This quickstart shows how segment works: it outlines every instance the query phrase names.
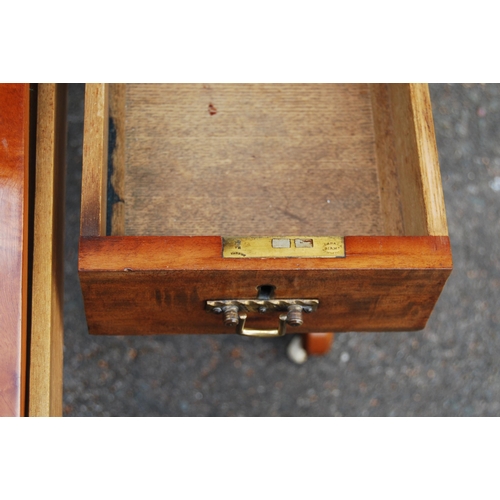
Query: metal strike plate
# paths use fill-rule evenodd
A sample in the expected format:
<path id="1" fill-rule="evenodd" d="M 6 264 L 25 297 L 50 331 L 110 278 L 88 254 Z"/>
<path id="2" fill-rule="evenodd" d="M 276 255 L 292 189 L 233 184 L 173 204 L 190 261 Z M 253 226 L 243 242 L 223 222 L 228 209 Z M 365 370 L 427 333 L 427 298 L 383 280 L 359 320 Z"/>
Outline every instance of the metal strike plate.
<path id="1" fill-rule="evenodd" d="M 334 236 L 272 236 L 268 237 L 223 237 L 223 258 L 301 258 L 344 258 L 345 254 L 344 237 Z"/>

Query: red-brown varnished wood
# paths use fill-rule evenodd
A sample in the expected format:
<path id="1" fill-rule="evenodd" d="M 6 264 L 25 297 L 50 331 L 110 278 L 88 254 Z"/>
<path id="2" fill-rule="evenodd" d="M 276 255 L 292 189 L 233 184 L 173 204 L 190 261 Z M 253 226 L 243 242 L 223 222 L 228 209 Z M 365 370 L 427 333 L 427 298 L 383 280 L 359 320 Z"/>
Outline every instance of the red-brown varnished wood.
<path id="1" fill-rule="evenodd" d="M 19 416 L 24 414 L 26 358 L 27 281 L 28 179 L 29 115 L 29 84 L 0 84 L 0 416 Z"/>
<path id="2" fill-rule="evenodd" d="M 80 238 L 79 263 L 79 271 L 112 271 L 117 272 L 179 270 L 191 269 L 196 270 L 212 269 L 217 270 L 284 270 L 301 269 L 406 268 L 451 268 L 452 263 L 449 237 L 385 237 L 345 236 L 346 258 L 283 258 L 275 259 L 263 258 L 229 259 L 222 257 L 222 238 L 215 236 L 202 237 L 118 236 L 115 237 L 84 237 Z"/>
<path id="3" fill-rule="evenodd" d="M 266 284 L 276 286 L 276 298 L 315 298 L 320 300 L 319 310 L 306 316 L 303 327 L 290 329 L 290 333 L 306 333 L 312 331 L 369 331 L 414 330 L 423 328 L 451 271 L 452 261 L 448 237 L 345 237 L 346 259 L 223 259 L 221 237 L 83 237 L 80 241 L 79 271 L 90 333 L 116 335 L 174 333 L 234 333 L 223 325 L 222 318 L 204 311 L 205 300 L 237 298 L 256 298 L 258 286 Z M 277 319 L 272 315 L 256 315 L 251 321 L 256 328 L 276 328 Z"/>
<path id="4" fill-rule="evenodd" d="M 315 332 L 303 335 L 303 342 L 304 348 L 308 355 L 322 355 L 327 354 L 330 350 L 334 340 L 334 333 L 319 333 Z"/>

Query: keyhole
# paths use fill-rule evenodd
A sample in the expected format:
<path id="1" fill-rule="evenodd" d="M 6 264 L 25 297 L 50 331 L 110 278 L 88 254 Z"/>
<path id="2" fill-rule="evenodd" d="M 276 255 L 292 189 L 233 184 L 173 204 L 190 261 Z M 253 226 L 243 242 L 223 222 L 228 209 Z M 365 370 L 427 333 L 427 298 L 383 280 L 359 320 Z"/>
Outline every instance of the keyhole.
<path id="1" fill-rule="evenodd" d="M 269 300 L 273 298 L 274 296 L 275 291 L 276 287 L 272 285 L 261 285 L 257 287 L 258 292 L 257 299 L 260 300 Z"/>

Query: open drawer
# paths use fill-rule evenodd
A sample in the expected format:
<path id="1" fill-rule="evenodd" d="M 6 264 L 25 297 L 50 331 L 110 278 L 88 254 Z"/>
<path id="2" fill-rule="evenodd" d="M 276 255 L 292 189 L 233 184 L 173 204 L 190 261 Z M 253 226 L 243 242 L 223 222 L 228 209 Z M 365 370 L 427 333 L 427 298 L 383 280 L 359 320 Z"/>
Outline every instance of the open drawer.
<path id="1" fill-rule="evenodd" d="M 428 87 L 424 84 L 286 84 L 182 84 L 162 85 L 88 84 L 86 89 L 79 272 L 90 334 L 107 335 L 193 333 L 234 333 L 239 327 L 216 314 L 232 299 L 248 317 L 247 324 L 261 330 L 276 329 L 282 309 L 294 305 L 315 304 L 290 332 L 422 330 L 452 269 L 452 262 Z"/>

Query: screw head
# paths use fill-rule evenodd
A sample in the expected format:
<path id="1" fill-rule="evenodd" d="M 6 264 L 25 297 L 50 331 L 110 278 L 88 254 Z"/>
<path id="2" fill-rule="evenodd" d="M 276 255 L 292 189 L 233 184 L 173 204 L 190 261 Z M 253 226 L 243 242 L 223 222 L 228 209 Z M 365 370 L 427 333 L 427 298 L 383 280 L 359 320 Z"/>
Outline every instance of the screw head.
<path id="1" fill-rule="evenodd" d="M 304 312 L 307 313 L 311 313 L 313 310 L 311 306 L 304 306 L 303 309 Z"/>
<path id="2" fill-rule="evenodd" d="M 222 308 L 218 307 L 216 307 L 212 309 L 212 312 L 216 314 L 221 314 L 222 312 Z"/>
<path id="3" fill-rule="evenodd" d="M 258 309 L 260 313 L 266 313 L 267 311 L 267 307 L 263 306 L 260 306 L 259 309 Z"/>

